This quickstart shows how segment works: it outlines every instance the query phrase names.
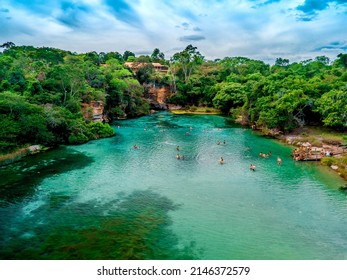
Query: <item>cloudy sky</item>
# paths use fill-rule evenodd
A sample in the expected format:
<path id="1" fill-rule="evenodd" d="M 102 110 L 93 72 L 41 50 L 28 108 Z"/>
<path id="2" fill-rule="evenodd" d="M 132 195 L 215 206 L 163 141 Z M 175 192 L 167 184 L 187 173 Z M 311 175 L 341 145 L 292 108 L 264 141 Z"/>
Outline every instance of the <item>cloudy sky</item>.
<path id="1" fill-rule="evenodd" d="M 59 48 L 80 53 L 90 51 L 104 52 L 115 51 L 122 53 L 127 49 L 138 54 L 151 54 L 154 48 L 158 48 L 169 58 L 176 52 L 183 50 L 189 44 L 195 46 L 208 59 L 223 58 L 227 56 L 244 56 L 272 63 L 277 57 L 288 58 L 292 62 L 324 55 L 334 59 L 338 53 L 347 53 L 347 0 L 77 0 L 73 1 L 57 0 L 0 0 L 0 44 L 9 41 L 19 45 L 45 46 Z"/>

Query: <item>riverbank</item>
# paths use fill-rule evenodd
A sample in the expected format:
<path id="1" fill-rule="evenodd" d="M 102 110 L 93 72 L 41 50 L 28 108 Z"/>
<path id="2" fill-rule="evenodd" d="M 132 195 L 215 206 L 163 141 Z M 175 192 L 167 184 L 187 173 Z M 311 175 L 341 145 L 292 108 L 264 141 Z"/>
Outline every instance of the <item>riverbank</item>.
<path id="1" fill-rule="evenodd" d="M 206 107 L 198 107 L 192 106 L 188 108 L 181 108 L 173 109 L 169 109 L 170 112 L 176 115 L 197 114 L 198 115 L 218 115 L 222 114 L 220 110 L 214 108 Z"/>
<path id="2" fill-rule="evenodd" d="M 4 154 L 0 154 L 0 166 L 2 166 L 10 164 L 16 162 L 20 160 L 24 157 L 26 156 L 35 154 L 44 151 L 48 150 L 49 148 L 41 146 L 42 145 L 33 145 L 29 146 L 23 147 L 9 153 Z"/>
<path id="3" fill-rule="evenodd" d="M 265 134 L 270 135 L 287 144 L 293 147 L 293 160 L 304 161 L 319 161 L 322 166 L 326 166 L 333 170 L 338 175 L 347 181 L 347 134 L 345 133 L 338 132 L 322 127 L 302 127 L 295 130 L 288 134 L 283 134 L 276 131 L 266 131 Z"/>

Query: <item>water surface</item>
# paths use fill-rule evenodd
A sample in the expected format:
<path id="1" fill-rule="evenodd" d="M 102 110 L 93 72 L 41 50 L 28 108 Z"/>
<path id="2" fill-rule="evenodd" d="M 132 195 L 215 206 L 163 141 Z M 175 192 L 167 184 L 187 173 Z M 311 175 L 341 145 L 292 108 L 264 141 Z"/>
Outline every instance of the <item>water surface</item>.
<path id="1" fill-rule="evenodd" d="M 234 124 L 227 118 L 219 116 L 176 116 L 165 112 L 137 119 L 118 122 L 115 126 L 116 137 L 91 142 L 85 145 L 64 147 L 28 158 L 15 164 L 0 168 L 0 258 L 5 259 L 347 259 L 347 194 L 337 189 L 343 182 L 328 172 L 322 174 L 315 164 L 293 162 L 290 158 L 290 148 Z M 273 154 L 265 159 L 259 158 L 259 152 Z M 283 159 L 283 166 L 278 166 L 276 160 L 278 155 Z M 248 170 L 251 163 L 257 164 L 256 172 Z M 177 153 L 185 156 L 185 160 L 176 160 Z M 224 166 L 218 163 L 221 156 L 225 159 Z M 217 145 L 218 141 L 226 140 L 226 144 Z M 140 148 L 134 149 L 135 143 Z"/>

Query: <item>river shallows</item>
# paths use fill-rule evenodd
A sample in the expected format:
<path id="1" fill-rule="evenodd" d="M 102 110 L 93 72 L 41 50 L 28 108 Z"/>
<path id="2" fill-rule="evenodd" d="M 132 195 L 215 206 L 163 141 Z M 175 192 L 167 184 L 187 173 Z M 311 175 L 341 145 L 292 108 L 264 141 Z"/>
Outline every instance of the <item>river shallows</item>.
<path id="1" fill-rule="evenodd" d="M 159 113 L 138 119 L 122 121 L 115 125 L 117 137 L 90 142 L 84 145 L 64 147 L 26 159 L 18 163 L 0 168 L 0 258 L 5 259 L 347 259 L 347 195 L 337 189 L 343 182 L 330 174 L 322 174 L 314 164 L 296 163 L 290 159 L 290 148 L 260 136 L 250 130 L 236 126 L 226 118 L 219 116 L 178 116 L 167 113 Z M 259 158 L 259 152 L 273 154 L 265 159 Z M 278 166 L 276 161 L 277 155 L 283 159 L 283 166 Z M 252 162 L 258 167 L 255 172 L 248 170 Z M 185 160 L 176 160 L 177 153 L 185 156 Z M 222 156 L 226 162 L 222 166 L 218 161 Z M 134 149 L 135 143 L 140 148 Z"/>

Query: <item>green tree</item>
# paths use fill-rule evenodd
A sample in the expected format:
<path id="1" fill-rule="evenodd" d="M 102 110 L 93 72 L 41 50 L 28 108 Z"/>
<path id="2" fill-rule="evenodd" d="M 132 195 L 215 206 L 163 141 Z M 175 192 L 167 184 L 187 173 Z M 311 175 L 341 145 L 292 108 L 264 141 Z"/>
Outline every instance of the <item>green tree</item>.
<path id="1" fill-rule="evenodd" d="M 323 94 L 320 98 L 316 100 L 316 109 L 322 116 L 322 120 L 325 126 L 328 126 L 338 128 L 347 128 L 347 92 L 345 88 L 341 90 L 332 90 L 328 92 Z"/>
<path id="2" fill-rule="evenodd" d="M 194 69 L 199 65 L 201 65 L 204 60 L 204 58 L 197 49 L 197 47 L 193 47 L 192 45 L 188 45 L 184 50 L 178 53 L 174 54 L 172 58 L 174 62 L 178 62 L 179 63 L 181 68 L 184 75 L 184 81 L 187 83 Z"/>
<path id="3" fill-rule="evenodd" d="M 165 56 L 164 53 L 163 53 L 157 48 L 155 48 L 152 53 L 151 56 L 151 61 L 154 62 L 161 62 L 165 60 Z"/>
<path id="4" fill-rule="evenodd" d="M 284 67 L 289 65 L 289 59 L 277 58 L 275 62 L 276 67 L 277 66 Z"/>
<path id="5" fill-rule="evenodd" d="M 126 50 L 123 55 L 123 61 L 128 61 L 129 56 L 130 57 L 134 57 L 135 59 L 135 54 L 133 52 Z"/>
<path id="6" fill-rule="evenodd" d="M 215 108 L 220 109 L 225 113 L 229 112 L 231 108 L 234 108 L 242 106 L 244 104 L 246 95 L 245 96 L 244 88 L 241 84 L 229 82 L 230 83 L 223 82 L 218 84 L 217 84 L 214 89 L 216 91 L 216 95 L 213 99 L 213 104 Z"/>

